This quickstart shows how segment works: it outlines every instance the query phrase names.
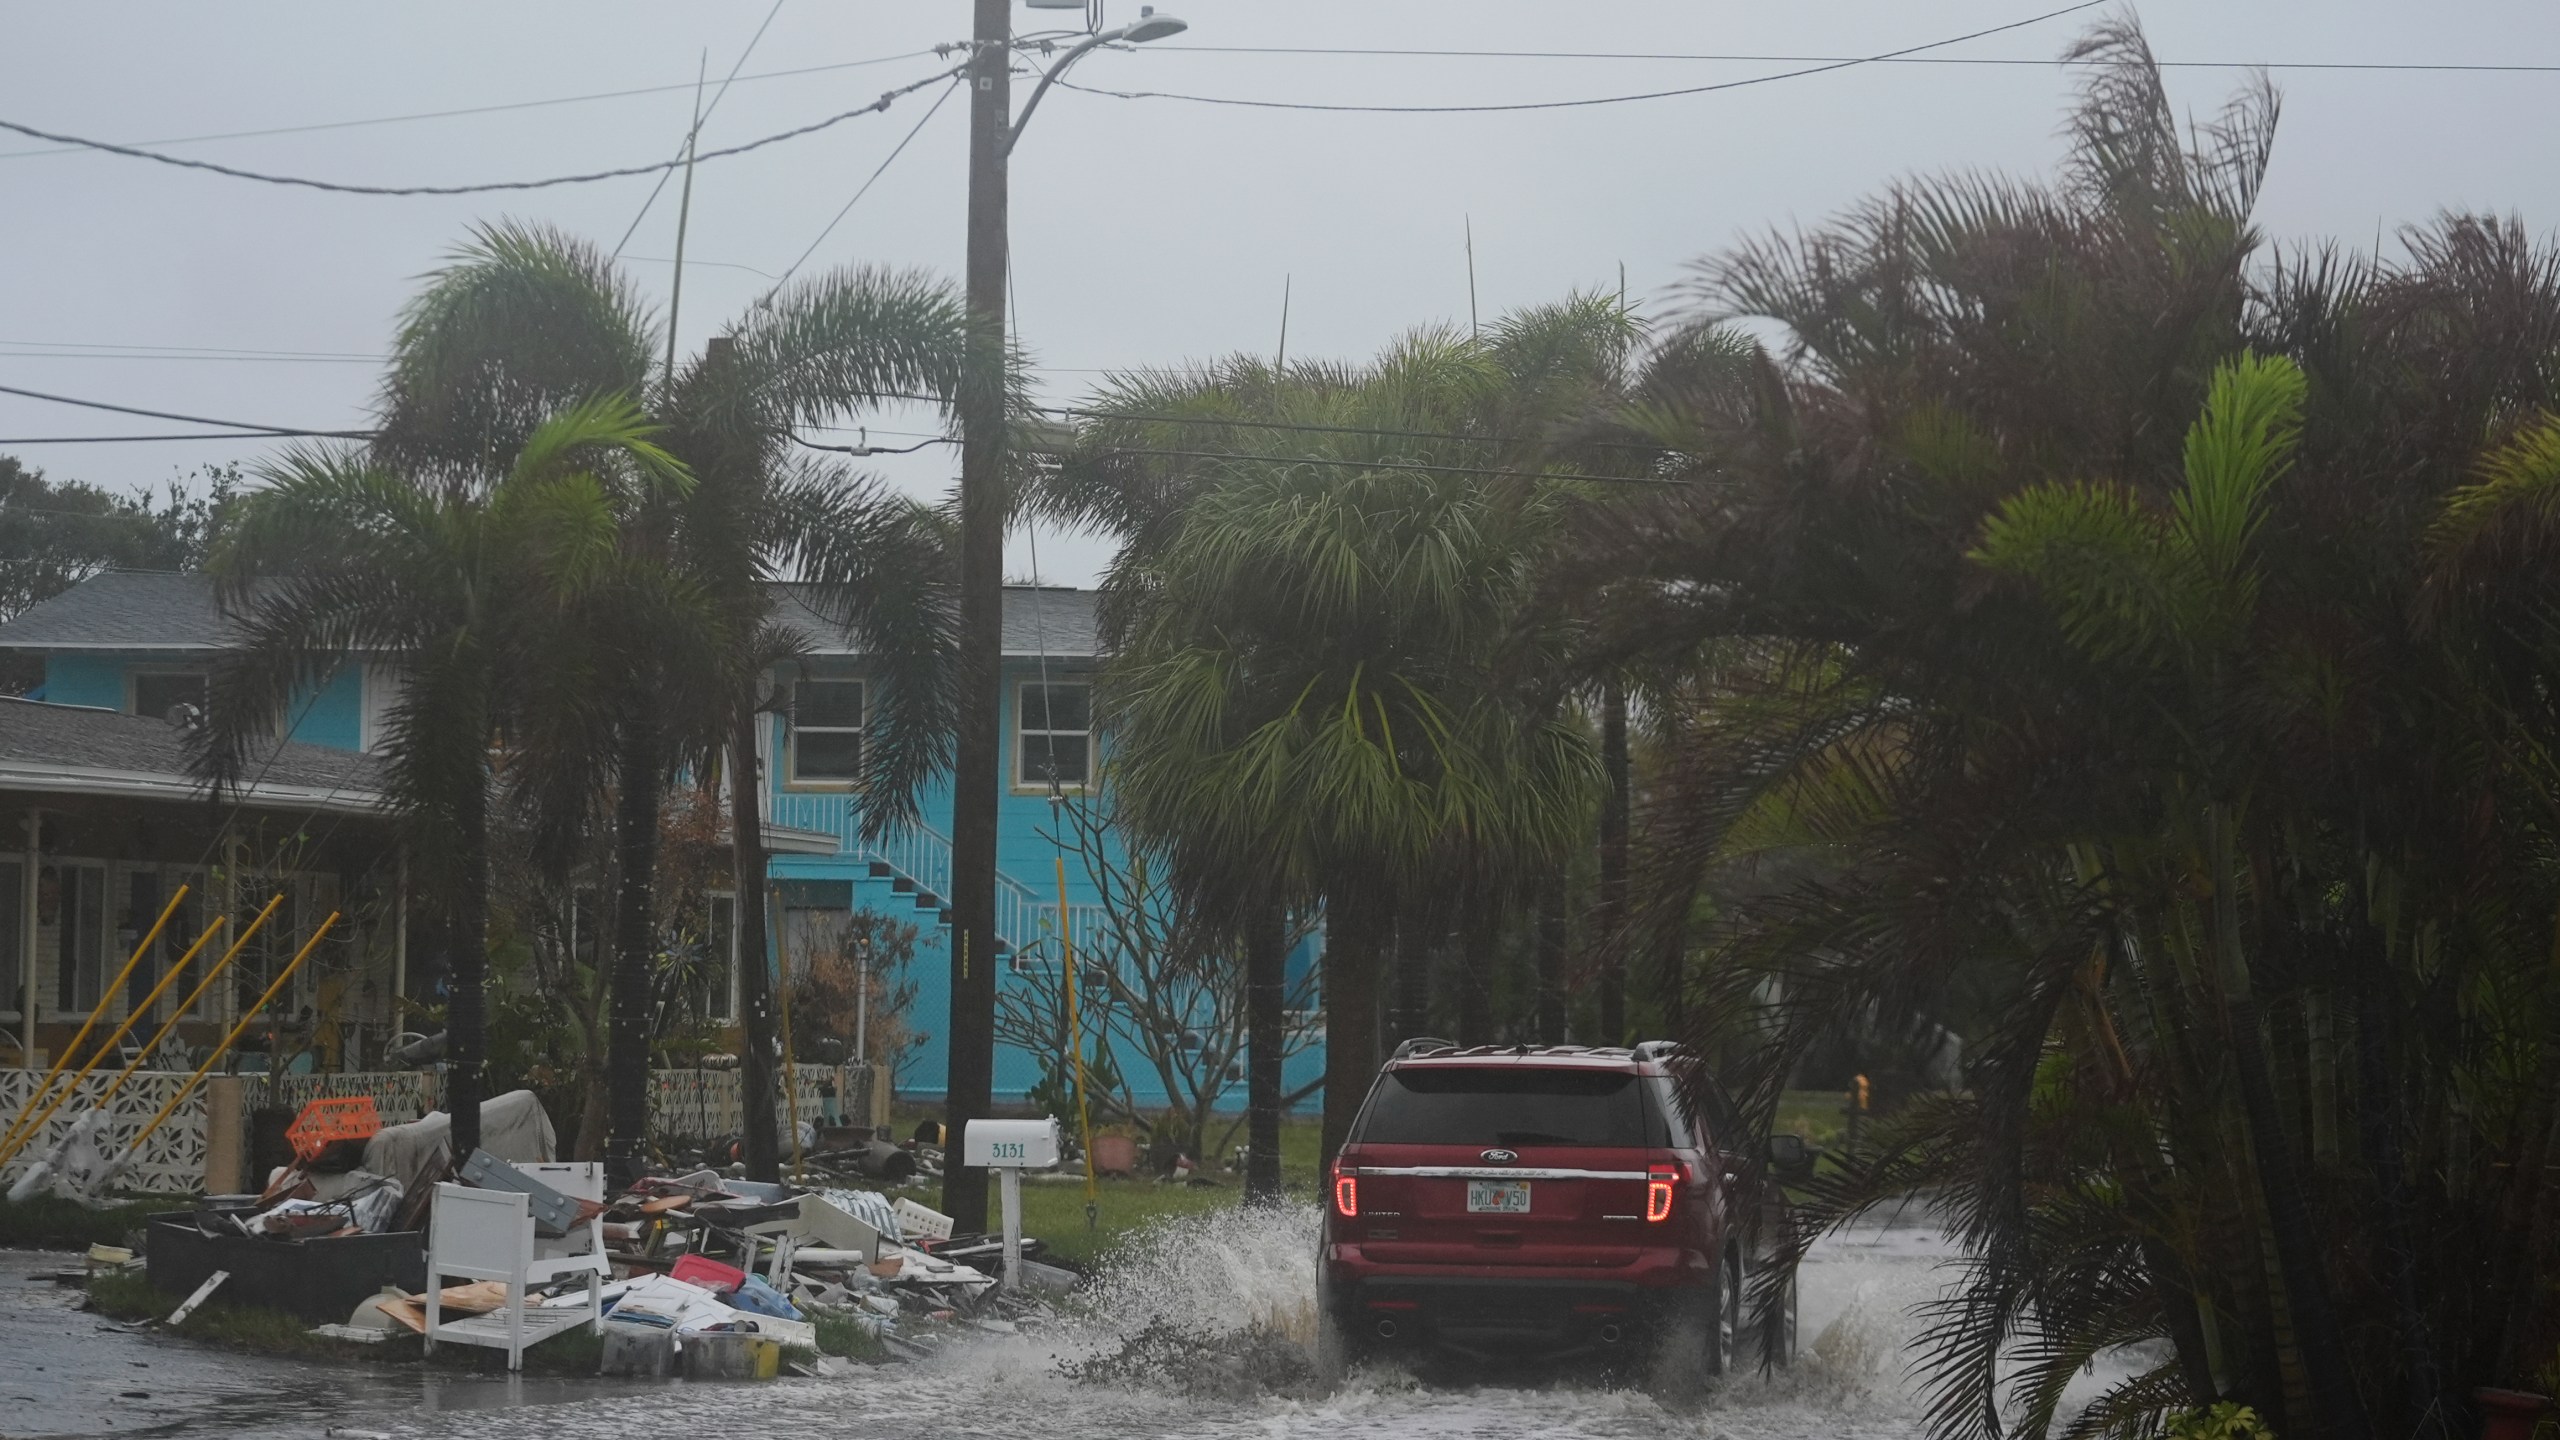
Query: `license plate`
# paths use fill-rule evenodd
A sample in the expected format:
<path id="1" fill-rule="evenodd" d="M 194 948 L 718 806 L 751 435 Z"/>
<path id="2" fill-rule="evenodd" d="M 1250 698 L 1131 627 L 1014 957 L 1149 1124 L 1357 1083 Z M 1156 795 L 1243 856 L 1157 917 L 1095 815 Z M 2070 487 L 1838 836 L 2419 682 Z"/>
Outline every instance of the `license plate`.
<path id="1" fill-rule="evenodd" d="M 1531 1185 L 1525 1181 L 1497 1181 L 1476 1180 L 1468 1182 L 1467 1207 L 1468 1213 L 1525 1214 L 1531 1211 Z"/>

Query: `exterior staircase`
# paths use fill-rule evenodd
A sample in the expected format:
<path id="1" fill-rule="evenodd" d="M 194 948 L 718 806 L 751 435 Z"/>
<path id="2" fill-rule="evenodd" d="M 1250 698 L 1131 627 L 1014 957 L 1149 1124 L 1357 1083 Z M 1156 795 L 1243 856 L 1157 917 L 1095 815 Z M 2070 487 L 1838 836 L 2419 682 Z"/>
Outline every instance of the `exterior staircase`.
<path id="1" fill-rule="evenodd" d="M 929 913 L 938 927 L 951 925 L 952 847 L 948 838 L 924 824 L 908 825 L 869 843 L 861 838 L 858 812 L 850 795 L 788 792 L 765 796 L 770 825 L 835 836 L 841 853 L 862 862 L 867 879 L 883 883 L 891 895 L 909 900 L 916 910 Z M 996 951 L 1020 968 L 1057 960 L 1055 939 L 1061 923 L 1061 905 L 1001 870 L 996 875 Z M 1106 911 L 1100 904 L 1065 905 L 1064 920 L 1079 954 L 1094 953 L 1108 934 Z"/>

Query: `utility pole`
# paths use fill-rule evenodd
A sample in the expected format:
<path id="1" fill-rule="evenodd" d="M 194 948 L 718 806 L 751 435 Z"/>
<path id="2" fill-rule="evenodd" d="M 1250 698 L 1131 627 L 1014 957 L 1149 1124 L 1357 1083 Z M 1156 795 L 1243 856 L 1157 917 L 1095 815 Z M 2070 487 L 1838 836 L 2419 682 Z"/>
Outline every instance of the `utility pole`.
<path id="1" fill-rule="evenodd" d="M 1009 0 L 974 0 L 965 281 L 969 327 L 962 390 L 959 688 L 952 829 L 950 992 L 946 1110 L 948 1154 L 958 1156 L 966 1125 L 991 1109 L 996 982 L 995 871 L 1000 762 L 1002 565 L 1006 507 L 1004 487 L 1005 319 L 1008 208 L 1007 155 L 1011 143 Z M 987 1188 L 985 1171 L 952 1163 L 945 1165 L 942 1207 L 962 1234 L 986 1230 Z"/>

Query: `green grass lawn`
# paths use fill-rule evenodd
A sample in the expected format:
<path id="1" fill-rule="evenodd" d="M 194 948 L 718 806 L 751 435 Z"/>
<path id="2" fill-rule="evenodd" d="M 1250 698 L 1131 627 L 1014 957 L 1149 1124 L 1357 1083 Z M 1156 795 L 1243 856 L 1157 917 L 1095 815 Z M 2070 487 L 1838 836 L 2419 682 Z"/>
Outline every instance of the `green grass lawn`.
<path id="1" fill-rule="evenodd" d="M 1834 1091 L 1789 1090 L 1782 1097 L 1773 1128 L 1778 1133 L 1794 1133 L 1820 1148 L 1835 1148 L 1845 1141 L 1847 1096 L 1843 1093 Z"/>
<path id="2" fill-rule="evenodd" d="M 1050 1254 L 1074 1266 L 1087 1267 L 1106 1259 L 1125 1237 L 1162 1217 L 1201 1214 L 1231 1207 L 1241 1203 L 1242 1177 L 1219 1166 L 1206 1172 L 1215 1183 L 1199 1186 L 1159 1183 L 1149 1178 L 1102 1178 L 1098 1183 L 1090 1225 L 1080 1171 L 1066 1180 L 1025 1178 L 1023 1232 L 1044 1242 Z M 1310 1116 L 1286 1121 L 1282 1128 L 1283 1184 L 1291 1195 L 1312 1203 L 1318 1193 L 1319 1120 Z M 929 1207 L 938 1207 L 938 1185 L 900 1191 Z M 912 1129 L 914 1116 L 899 1121 L 899 1134 Z M 998 1223 L 991 1186 L 990 1227 Z"/>

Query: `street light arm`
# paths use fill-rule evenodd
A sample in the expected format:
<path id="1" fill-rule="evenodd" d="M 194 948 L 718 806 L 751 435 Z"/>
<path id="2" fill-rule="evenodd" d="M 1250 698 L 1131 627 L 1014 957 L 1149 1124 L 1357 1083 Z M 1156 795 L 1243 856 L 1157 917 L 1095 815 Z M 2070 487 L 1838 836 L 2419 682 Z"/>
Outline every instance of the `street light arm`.
<path id="1" fill-rule="evenodd" d="M 1074 63 L 1096 48 L 1119 41 L 1127 35 L 1129 27 L 1123 26 L 1094 35 L 1073 47 L 1045 72 L 1007 135 L 1006 152 L 1009 156 L 1043 97 L 1061 74 Z"/>

